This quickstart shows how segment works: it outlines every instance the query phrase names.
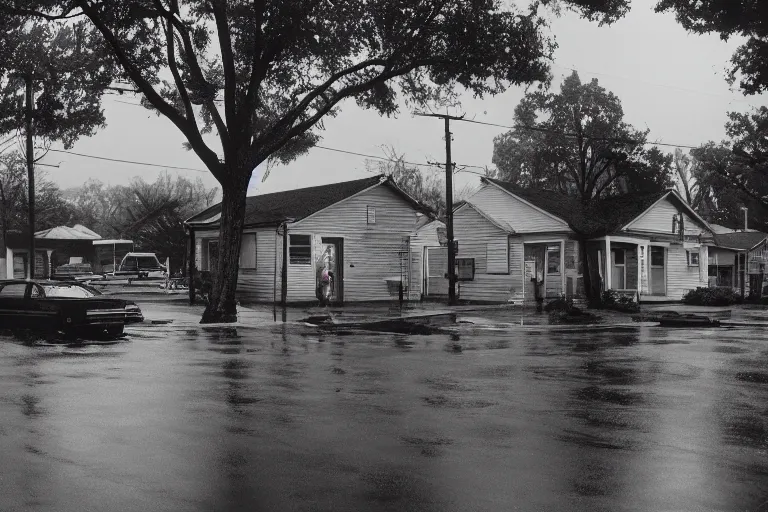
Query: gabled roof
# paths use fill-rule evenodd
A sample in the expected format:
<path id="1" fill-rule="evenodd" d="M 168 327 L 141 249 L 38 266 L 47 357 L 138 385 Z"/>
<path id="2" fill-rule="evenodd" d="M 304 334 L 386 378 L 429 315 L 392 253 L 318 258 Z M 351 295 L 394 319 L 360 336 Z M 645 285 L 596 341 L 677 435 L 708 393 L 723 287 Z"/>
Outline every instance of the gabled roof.
<path id="1" fill-rule="evenodd" d="M 288 220 L 298 221 L 352 196 L 378 185 L 387 186 L 408 202 L 417 210 L 432 216 L 433 212 L 409 196 L 393 183 L 391 178 L 381 174 L 373 177 L 338 183 L 304 188 L 247 197 L 244 226 L 276 225 Z M 194 227 L 217 227 L 220 220 L 221 202 L 189 218 L 185 223 Z"/>
<path id="2" fill-rule="evenodd" d="M 477 205 L 473 203 L 468 201 L 464 201 L 462 205 L 458 209 L 454 210 L 454 215 L 460 208 L 470 208 L 476 211 L 480 216 L 484 218 L 490 223 L 499 229 L 506 232 L 510 234 L 514 234 L 515 230 L 507 223 L 492 216 L 488 214 L 484 211 Z"/>
<path id="3" fill-rule="evenodd" d="M 483 178 L 537 207 L 567 222 L 573 231 L 589 236 L 602 236 L 620 230 L 672 191 L 667 190 L 650 194 L 640 195 L 636 194 L 613 197 L 585 203 L 575 197 L 551 190 L 537 190 L 520 188 L 511 183 L 491 178 Z"/>
<path id="4" fill-rule="evenodd" d="M 36 232 L 35 233 L 35 239 L 41 239 L 68 240 L 97 240 L 102 238 L 101 236 L 87 228 L 79 224 L 73 227 L 59 226 Z"/>
<path id="5" fill-rule="evenodd" d="M 750 231 L 745 232 L 741 232 L 719 233 L 714 235 L 715 242 L 717 246 L 726 248 L 742 250 L 751 250 L 768 238 L 768 234 L 760 232 Z"/>

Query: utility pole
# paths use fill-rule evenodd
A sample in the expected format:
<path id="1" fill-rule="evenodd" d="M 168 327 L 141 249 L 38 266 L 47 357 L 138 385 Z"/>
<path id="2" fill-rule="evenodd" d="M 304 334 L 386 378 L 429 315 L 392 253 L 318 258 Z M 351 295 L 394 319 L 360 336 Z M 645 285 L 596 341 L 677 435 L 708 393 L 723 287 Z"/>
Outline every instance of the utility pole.
<path id="1" fill-rule="evenodd" d="M 462 120 L 464 116 L 452 116 L 445 114 L 432 114 L 416 113 L 417 116 L 443 118 L 445 125 L 446 159 L 445 167 L 446 175 L 446 223 L 448 243 L 448 279 L 449 283 L 448 294 L 448 300 L 450 306 L 456 304 L 456 275 L 455 260 L 456 250 L 453 227 L 453 195 L 452 178 L 454 165 L 451 159 L 451 143 L 450 120 Z"/>
<path id="2" fill-rule="evenodd" d="M 35 228 L 34 165 L 33 130 L 32 132 L 33 118 L 33 72 L 13 74 L 11 76 L 25 80 L 25 117 L 26 139 L 26 157 L 28 176 L 29 230 L 28 279 L 34 279 L 35 253 L 35 239 L 34 234 Z"/>
<path id="3" fill-rule="evenodd" d="M 34 158 L 32 125 L 33 115 L 33 102 L 32 74 L 24 76 L 26 84 L 26 155 L 28 175 L 29 213 L 29 278 L 34 280 L 36 258 L 35 249 L 35 223 L 34 170 Z"/>

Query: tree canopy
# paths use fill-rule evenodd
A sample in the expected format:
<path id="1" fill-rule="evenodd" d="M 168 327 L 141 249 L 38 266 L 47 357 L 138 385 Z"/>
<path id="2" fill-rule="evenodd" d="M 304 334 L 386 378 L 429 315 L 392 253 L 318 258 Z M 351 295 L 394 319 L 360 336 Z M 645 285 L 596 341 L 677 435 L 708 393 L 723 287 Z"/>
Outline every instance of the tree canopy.
<path id="1" fill-rule="evenodd" d="M 4 241 L 6 232 L 14 230 L 24 232 L 28 232 L 29 227 L 26 221 L 29 208 L 27 174 L 25 159 L 19 152 L 15 151 L 3 154 L 0 158 L 0 225 Z M 39 170 L 35 189 L 36 219 L 37 229 L 43 229 L 77 222 L 77 210 L 64 199 L 58 186 Z"/>
<path id="2" fill-rule="evenodd" d="M 109 57 L 95 38 L 94 30 L 85 22 L 55 23 L 0 16 L 0 52 L 0 137 L 25 127 L 25 113 L 23 102 L 26 75 L 32 78 L 34 102 L 33 115 L 33 133 L 39 144 L 52 140 L 61 141 L 68 149 L 79 137 L 92 135 L 106 123 L 100 103 L 100 97 L 113 79 L 108 67 Z"/>
<path id="3" fill-rule="evenodd" d="M 524 187 L 554 190 L 573 195 L 585 200 L 623 193 L 641 193 L 664 189 L 671 186 L 671 157 L 656 148 L 644 149 L 647 133 L 635 129 L 625 121 L 620 99 L 599 85 L 596 79 L 583 84 L 575 71 L 562 82 L 559 94 L 545 90 L 527 93 L 514 112 L 515 128 L 495 138 L 493 161 L 497 166 L 499 177 Z"/>
<path id="4" fill-rule="evenodd" d="M 734 35 L 746 38 L 745 42 L 737 49 L 732 58 L 729 79 L 732 84 L 739 79 L 741 87 L 746 94 L 758 94 L 768 89 L 768 3 L 762 0 L 660 0 L 655 9 L 660 12 L 670 11 L 675 13 L 678 21 L 686 29 L 699 34 L 715 32 L 720 34 L 722 39 L 727 40 Z"/>

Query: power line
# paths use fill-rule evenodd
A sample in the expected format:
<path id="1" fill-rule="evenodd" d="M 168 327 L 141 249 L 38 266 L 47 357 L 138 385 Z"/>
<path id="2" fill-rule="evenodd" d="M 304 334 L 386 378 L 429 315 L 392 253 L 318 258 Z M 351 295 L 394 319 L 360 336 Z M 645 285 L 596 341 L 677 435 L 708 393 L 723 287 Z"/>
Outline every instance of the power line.
<path id="1" fill-rule="evenodd" d="M 369 158 L 384 161 L 395 163 L 400 163 L 417 166 L 436 167 L 436 164 L 430 163 L 419 163 L 400 160 L 383 157 L 355 152 L 339 149 L 316 145 L 315 148 L 336 152 Z"/>
<path id="2" fill-rule="evenodd" d="M 476 124 L 508 129 L 512 130 L 517 129 L 523 129 L 564 136 L 572 138 L 579 137 L 579 135 L 574 133 L 562 132 L 555 130 L 545 128 L 522 125 L 513 125 L 513 126 L 487 122 L 479 121 L 471 119 L 460 119 L 460 121 Z M 590 137 L 586 136 L 585 138 L 597 140 L 627 144 L 633 144 L 652 145 L 684 148 L 689 149 L 696 149 L 701 146 L 694 146 L 681 144 L 665 143 L 648 141 L 642 142 L 629 139 L 625 139 L 606 137 Z"/>
<path id="3" fill-rule="evenodd" d="M 128 164 L 156 167 L 180 170 L 186 170 L 205 173 L 210 172 L 205 170 L 190 168 L 174 166 L 158 164 L 125 160 L 85 154 L 65 150 L 53 149 L 49 149 L 49 151 L 68 154 L 82 157 Z"/>

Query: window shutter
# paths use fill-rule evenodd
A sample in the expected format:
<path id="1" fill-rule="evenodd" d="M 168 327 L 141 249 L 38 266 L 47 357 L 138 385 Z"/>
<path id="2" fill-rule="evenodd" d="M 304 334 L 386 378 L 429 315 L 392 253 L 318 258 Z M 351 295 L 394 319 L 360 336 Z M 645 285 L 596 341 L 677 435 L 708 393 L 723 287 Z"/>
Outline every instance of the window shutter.
<path id="1" fill-rule="evenodd" d="M 505 237 L 503 240 L 498 240 L 487 243 L 486 248 L 487 270 L 487 274 L 509 274 L 509 268 L 508 245 L 508 241 Z"/>
<path id="2" fill-rule="evenodd" d="M 244 233 L 242 239 L 240 255 L 240 269 L 256 269 L 256 233 Z"/>

